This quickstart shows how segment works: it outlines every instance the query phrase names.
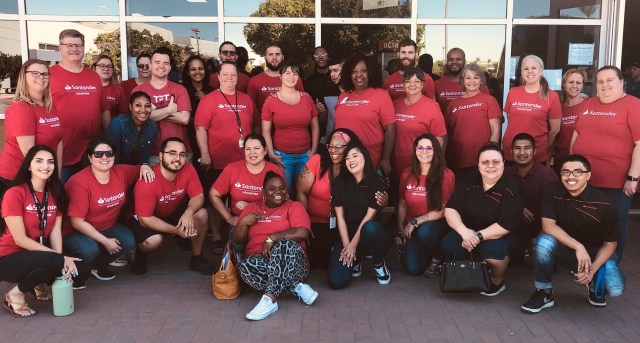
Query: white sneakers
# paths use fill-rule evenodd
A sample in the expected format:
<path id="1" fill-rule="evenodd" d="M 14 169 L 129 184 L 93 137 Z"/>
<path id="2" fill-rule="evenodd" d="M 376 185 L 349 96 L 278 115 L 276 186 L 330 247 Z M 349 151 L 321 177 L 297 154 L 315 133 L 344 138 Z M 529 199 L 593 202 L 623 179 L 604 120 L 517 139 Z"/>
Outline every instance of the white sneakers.
<path id="1" fill-rule="evenodd" d="M 272 301 L 267 295 L 263 295 L 260 300 L 252 310 L 246 314 L 246 319 L 256 321 L 265 319 L 272 314 L 279 310 L 277 302 Z M 314 290 L 308 285 L 303 283 L 298 283 L 295 287 L 293 292 L 307 305 L 312 305 L 318 297 L 318 292 Z"/>
<path id="2" fill-rule="evenodd" d="M 309 285 L 302 283 L 298 283 L 294 289 L 294 294 L 298 296 L 306 305 L 312 305 L 318 296 L 318 292 L 312 289 Z"/>

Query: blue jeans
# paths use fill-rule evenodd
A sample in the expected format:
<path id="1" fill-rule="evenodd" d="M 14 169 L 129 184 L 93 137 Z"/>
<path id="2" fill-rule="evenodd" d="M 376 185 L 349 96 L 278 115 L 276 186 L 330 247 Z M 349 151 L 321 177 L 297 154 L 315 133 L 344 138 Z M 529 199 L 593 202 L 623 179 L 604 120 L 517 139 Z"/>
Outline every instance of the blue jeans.
<path id="1" fill-rule="evenodd" d="M 606 188 L 598 188 L 598 189 L 607 195 L 613 203 L 618 217 L 618 222 L 620 230 L 620 238 L 617 242 L 616 250 L 614 255 L 618 262 L 621 261 L 626 243 L 628 232 L 628 219 L 632 197 L 627 196 L 624 194 L 622 189 Z"/>
<path id="2" fill-rule="evenodd" d="M 510 255 L 514 248 L 517 244 L 517 240 L 513 234 L 510 233 L 500 238 L 489 240 L 484 240 L 472 251 L 474 260 L 487 259 L 503 260 Z M 442 242 L 442 251 L 447 261 L 452 261 L 454 258 L 466 260 L 470 258 L 470 253 L 465 249 L 461 247 L 462 239 L 460 235 L 455 230 L 451 229 L 445 236 Z"/>
<path id="3" fill-rule="evenodd" d="M 376 221 L 372 220 L 365 223 L 361 229 L 360 235 L 360 239 L 356 254 L 357 258 L 354 264 L 359 264 L 362 260 L 362 254 L 365 252 L 373 254 L 373 261 L 374 265 L 379 265 L 384 261 L 385 243 L 386 245 L 387 235 L 382 224 Z M 350 281 L 352 268 L 345 265 L 339 260 L 343 247 L 341 240 L 338 240 L 334 245 L 332 250 L 328 268 L 328 282 L 330 287 L 334 289 L 340 289 L 346 287 Z"/>
<path id="4" fill-rule="evenodd" d="M 421 275 L 426 269 L 429 262 L 428 258 L 435 258 L 440 259 L 442 255 L 441 246 L 442 239 L 449 229 L 444 218 L 438 220 L 425 222 L 413 231 L 410 239 L 406 240 L 405 247 L 405 263 L 407 270 L 410 275 Z"/>
<path id="5" fill-rule="evenodd" d="M 292 154 L 274 150 L 274 152 L 276 155 L 281 157 L 281 161 L 285 168 L 284 169 L 285 180 L 289 194 L 292 194 L 292 183 L 295 181 L 309 159 L 307 152 L 303 153 Z"/>
<path id="6" fill-rule="evenodd" d="M 577 270 L 578 263 L 574 250 L 558 242 L 555 238 L 547 234 L 542 234 L 536 239 L 533 258 L 534 282 L 536 289 L 551 289 L 554 263 L 558 264 L 573 271 Z M 623 293 L 625 285 L 625 278 L 618 265 L 615 252 L 605 264 L 606 269 L 605 274 L 605 290 L 611 297 L 619 296 Z M 585 247 L 592 259 L 595 257 L 600 247 Z"/>
<path id="7" fill-rule="evenodd" d="M 72 165 L 67 166 L 63 166 L 61 172 L 61 181 L 62 185 L 65 185 L 66 183 L 70 178 L 81 170 L 82 170 L 82 164 L 80 161 L 79 163 Z"/>

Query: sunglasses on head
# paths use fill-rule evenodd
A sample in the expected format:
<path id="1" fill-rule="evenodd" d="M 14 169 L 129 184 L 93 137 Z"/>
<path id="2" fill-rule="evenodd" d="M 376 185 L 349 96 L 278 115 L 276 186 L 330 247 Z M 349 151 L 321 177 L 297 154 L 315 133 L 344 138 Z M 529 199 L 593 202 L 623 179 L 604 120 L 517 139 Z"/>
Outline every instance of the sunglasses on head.
<path id="1" fill-rule="evenodd" d="M 108 158 L 110 158 L 115 156 L 115 154 L 114 152 L 110 150 L 111 151 L 95 151 L 93 152 L 93 156 L 96 158 L 101 158 L 104 156 Z"/>

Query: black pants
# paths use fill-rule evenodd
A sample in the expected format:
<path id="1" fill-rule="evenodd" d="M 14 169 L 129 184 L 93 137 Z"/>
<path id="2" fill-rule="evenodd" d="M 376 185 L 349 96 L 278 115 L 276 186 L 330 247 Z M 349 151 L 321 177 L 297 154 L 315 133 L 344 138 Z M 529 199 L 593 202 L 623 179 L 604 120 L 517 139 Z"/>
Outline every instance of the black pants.
<path id="1" fill-rule="evenodd" d="M 53 252 L 33 251 L 21 251 L 0 257 L 0 280 L 11 283 L 17 283 L 20 291 L 24 293 L 31 291 L 37 286 L 43 283 L 50 283 L 57 277 L 62 275 L 62 270 L 64 266 L 64 259 L 63 255 Z"/>
<path id="2" fill-rule="evenodd" d="M 311 228 L 314 234 L 314 238 L 310 238 L 310 243 L 307 250 L 309 261 L 312 269 L 327 269 L 329 264 L 332 249 L 335 242 L 339 240 L 338 228 L 332 229 L 329 228 L 329 223 L 312 223 Z"/>

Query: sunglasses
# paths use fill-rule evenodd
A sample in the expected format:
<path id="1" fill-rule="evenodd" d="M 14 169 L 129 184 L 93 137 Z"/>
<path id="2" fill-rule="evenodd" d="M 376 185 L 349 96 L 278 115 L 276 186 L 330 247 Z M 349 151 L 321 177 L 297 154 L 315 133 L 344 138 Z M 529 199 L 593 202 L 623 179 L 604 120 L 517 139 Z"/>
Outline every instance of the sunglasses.
<path id="1" fill-rule="evenodd" d="M 101 158 L 104 156 L 108 158 L 111 158 L 115 156 L 115 153 L 111 150 L 109 151 L 95 151 L 93 152 L 93 156 L 96 158 Z"/>
<path id="2" fill-rule="evenodd" d="M 148 64 L 137 64 L 137 68 L 138 68 L 142 70 L 146 70 L 150 68 L 150 65 Z"/>
<path id="3" fill-rule="evenodd" d="M 229 56 L 235 56 L 237 54 L 236 51 L 226 50 L 222 50 L 224 51 L 220 51 L 221 54 Z"/>

